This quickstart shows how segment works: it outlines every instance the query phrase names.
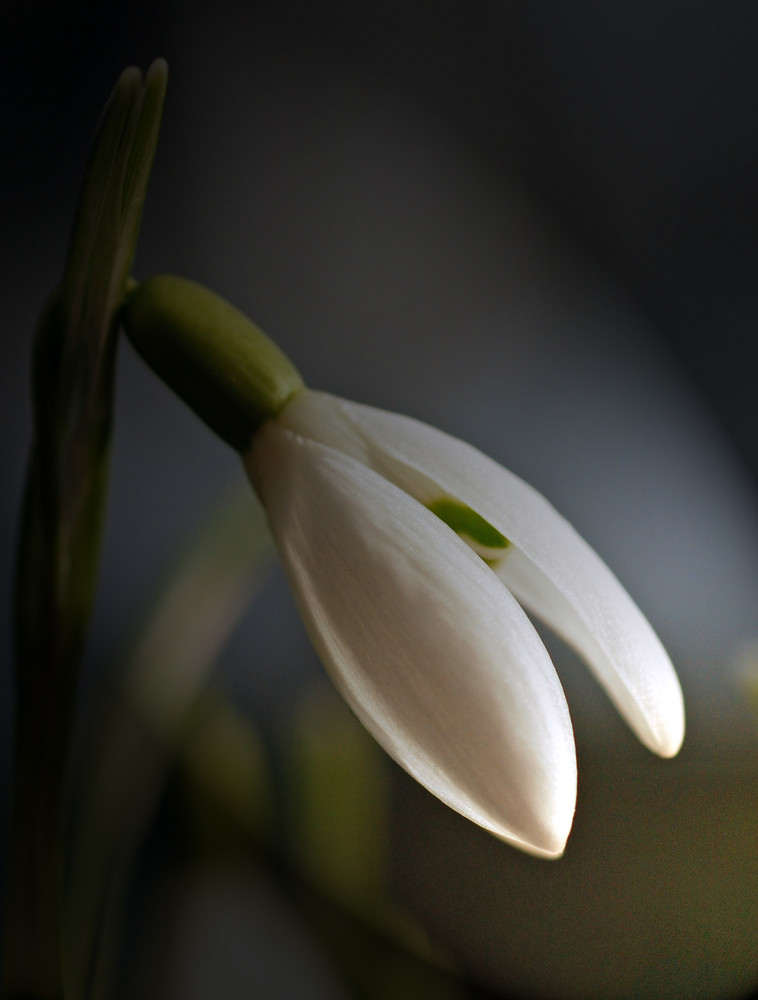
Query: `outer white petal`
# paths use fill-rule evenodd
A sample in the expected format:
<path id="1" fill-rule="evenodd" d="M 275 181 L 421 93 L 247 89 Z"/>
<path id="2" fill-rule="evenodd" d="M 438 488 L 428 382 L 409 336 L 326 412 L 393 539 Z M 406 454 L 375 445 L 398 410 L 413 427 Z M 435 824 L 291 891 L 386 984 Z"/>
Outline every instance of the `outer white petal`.
<path id="1" fill-rule="evenodd" d="M 445 495 L 468 505 L 512 542 L 497 573 L 516 596 L 582 654 L 627 722 L 644 744 L 663 757 L 675 755 L 684 737 L 684 712 L 682 694 L 673 666 L 652 628 L 610 570 L 564 518 L 534 489 L 474 448 L 416 420 L 320 394 L 310 393 L 293 409 L 291 418 L 299 423 L 312 419 L 316 437 L 326 441 L 342 422 L 341 446 L 353 441 L 352 450 L 383 475 L 424 503 Z"/>
<path id="2" fill-rule="evenodd" d="M 576 794 L 576 767 L 572 728 L 562 689 L 543 644 L 516 600 L 466 544 L 420 504 L 356 460 L 269 423 L 259 432 L 246 459 L 247 470 L 265 505 L 286 570 L 312 641 L 343 695 L 370 732 L 401 765 L 444 802 L 493 833 L 533 853 L 548 857 L 562 854 L 572 821 Z"/>

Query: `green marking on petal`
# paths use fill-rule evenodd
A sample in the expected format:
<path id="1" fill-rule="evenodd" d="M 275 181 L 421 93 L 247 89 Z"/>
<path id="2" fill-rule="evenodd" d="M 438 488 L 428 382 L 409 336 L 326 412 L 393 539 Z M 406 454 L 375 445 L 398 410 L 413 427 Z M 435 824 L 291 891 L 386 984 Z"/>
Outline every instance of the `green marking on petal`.
<path id="1" fill-rule="evenodd" d="M 501 550 L 507 548 L 510 544 L 508 539 L 476 512 L 466 505 L 453 499 L 443 497 L 426 505 L 428 509 L 457 533 L 465 536 L 478 546 L 488 550 Z M 484 560 L 491 564 L 498 561 L 489 557 Z"/>

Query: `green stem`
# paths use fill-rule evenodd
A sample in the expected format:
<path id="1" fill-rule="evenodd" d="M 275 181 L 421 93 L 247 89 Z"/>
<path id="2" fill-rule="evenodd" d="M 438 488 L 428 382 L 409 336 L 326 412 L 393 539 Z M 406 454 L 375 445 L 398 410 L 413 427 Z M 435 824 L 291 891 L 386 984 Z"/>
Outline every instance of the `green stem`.
<path id="1" fill-rule="evenodd" d="M 60 932 L 64 790 L 81 661 L 96 587 L 101 531 L 104 516 L 112 415 L 117 319 L 132 261 L 157 138 L 166 84 L 166 66 L 160 61 L 152 66 L 143 82 L 138 69 L 125 70 L 114 89 L 97 132 L 79 198 L 63 280 L 42 311 L 35 341 L 32 385 L 34 430 L 19 549 L 16 594 L 16 744 L 4 960 L 4 995 L 29 1000 L 60 1000 L 64 994 L 61 971 Z"/>
<path id="2" fill-rule="evenodd" d="M 59 922 L 62 871 L 63 791 L 75 706 L 79 662 L 84 644 L 95 582 L 100 527 L 104 502 L 110 420 L 104 421 L 85 449 L 66 451 L 56 446 L 45 390 L 59 353 L 57 313 L 60 301 L 55 295 L 43 312 L 35 349 L 34 384 L 36 438 L 30 462 L 18 555 L 17 602 L 16 741 L 5 954 L 5 985 L 17 995 L 50 1000 L 63 996 L 60 967 Z M 77 489 L 67 488 L 66 474 L 60 465 L 68 455 Z M 113 351 L 105 378 L 105 396 L 111 391 Z"/>

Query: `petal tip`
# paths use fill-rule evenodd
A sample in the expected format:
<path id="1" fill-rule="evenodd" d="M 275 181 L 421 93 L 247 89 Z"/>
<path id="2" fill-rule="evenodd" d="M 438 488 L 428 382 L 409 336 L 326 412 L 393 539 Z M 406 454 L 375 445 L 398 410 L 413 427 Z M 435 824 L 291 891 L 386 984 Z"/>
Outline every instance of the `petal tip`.
<path id="1" fill-rule="evenodd" d="M 668 675 L 669 683 L 660 691 L 656 714 L 649 720 L 649 731 L 646 739 L 641 731 L 639 734 L 644 744 L 661 758 L 668 759 L 677 755 L 681 748 L 684 740 L 686 727 L 683 695 L 672 666 Z"/>
<path id="2" fill-rule="evenodd" d="M 518 823 L 509 825 L 505 823 L 490 828 L 496 836 L 525 852 L 544 859 L 558 859 L 564 854 L 573 823 L 576 807 L 577 779 L 575 759 L 572 753 L 570 763 L 566 759 L 564 766 L 552 772 L 550 787 L 542 787 L 538 794 L 532 796 L 528 807 L 523 810 Z"/>
<path id="3" fill-rule="evenodd" d="M 534 835 L 528 839 L 524 837 L 516 837 L 510 832 L 503 830 L 497 830 L 493 831 L 500 839 L 528 854 L 546 860 L 559 860 L 564 854 L 573 823 L 573 809 L 567 823 L 562 819 L 558 822 L 534 831 Z"/>
<path id="4" fill-rule="evenodd" d="M 679 719 L 670 720 L 665 732 L 660 735 L 656 745 L 653 749 L 661 758 L 668 759 L 675 757 L 679 752 L 683 744 L 685 733 L 685 725 L 683 713 Z"/>

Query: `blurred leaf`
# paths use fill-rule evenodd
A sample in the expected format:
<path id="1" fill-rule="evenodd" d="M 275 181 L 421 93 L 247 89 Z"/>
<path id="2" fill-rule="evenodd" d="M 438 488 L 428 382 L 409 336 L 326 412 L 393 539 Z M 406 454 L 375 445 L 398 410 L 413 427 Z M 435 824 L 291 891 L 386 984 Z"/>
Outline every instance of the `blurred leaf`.
<path id="1" fill-rule="evenodd" d="M 208 690 L 201 695 L 183 727 L 180 764 L 185 780 L 185 802 L 190 814 L 192 839 L 207 853 L 221 853 L 227 856 L 234 853 L 249 854 L 251 845 L 260 845 L 270 840 L 272 832 L 272 793 L 270 769 L 262 739 L 252 725 L 220 691 Z"/>
<path id="2" fill-rule="evenodd" d="M 223 645 L 255 593 L 273 559 L 273 549 L 261 509 L 247 487 L 242 493 L 221 505 L 181 561 L 158 600 L 126 666 L 121 690 L 108 712 L 102 713 L 92 737 L 94 768 L 74 835 L 72 868 L 66 908 L 67 995 L 76 1000 L 111 997 L 125 899 L 134 863 L 169 773 L 192 726 L 193 713 Z M 263 791 L 262 764 L 254 734 L 243 734 L 238 727 L 223 734 L 223 742 L 210 745 L 209 753 L 220 753 L 225 763 L 230 747 L 247 755 L 236 781 L 254 780 Z M 255 806 L 235 798 L 241 787 L 232 779 L 219 787 L 249 824 L 256 824 Z M 194 726 L 205 725 L 206 733 L 218 738 L 219 715 L 209 700 L 194 718 Z M 202 761 L 203 746 L 193 745 L 188 756 L 196 774 L 213 768 L 212 761 Z"/>
<path id="3" fill-rule="evenodd" d="M 736 683 L 755 715 L 756 722 L 758 726 L 758 639 L 754 639 L 750 642 L 744 642 L 734 654 L 731 671 Z"/>
<path id="4" fill-rule="evenodd" d="M 368 922 L 336 904 L 332 898 L 319 893 L 303 891 L 299 894 L 300 911 L 308 920 L 316 939 L 350 990 L 350 995 L 357 1000 L 415 1000 L 420 997 L 438 1000 L 464 1000 L 471 995 L 471 989 L 447 966 L 421 955 L 396 933 L 390 932 L 375 921 Z"/>
<path id="5" fill-rule="evenodd" d="M 444 970 L 450 967 L 449 959 L 432 946 L 423 928 L 391 897 L 390 794 L 386 756 L 343 702 L 329 689 L 320 689 L 302 699 L 292 721 L 282 735 L 286 766 L 284 792 L 286 813 L 281 849 L 286 862 L 311 886 L 344 911 L 416 955 Z"/>
<path id="6" fill-rule="evenodd" d="M 383 753 L 338 698 L 322 690 L 301 700 L 291 725 L 285 725 L 282 734 L 287 762 L 281 794 L 285 801 L 285 825 L 276 832 L 261 806 L 268 802 L 270 774 L 261 766 L 262 749 L 249 726 L 226 701 L 211 694 L 200 699 L 187 721 L 181 759 L 183 803 L 188 806 L 194 851 L 191 865 L 215 865 L 239 886 L 248 882 L 254 870 L 282 894 L 265 927 L 248 926 L 238 944 L 228 941 L 229 923 L 223 922 L 224 943 L 203 941 L 209 970 L 222 954 L 229 958 L 236 949 L 251 960 L 245 980 L 256 996 L 277 996 L 291 968 L 306 962 L 308 953 L 323 954 L 350 996 L 362 1000 L 414 1000 L 418 997 L 433 997 L 437 1000 L 465 1000 L 470 991 L 422 933 L 421 929 L 389 899 L 389 790 Z M 262 963 L 260 949 L 276 950 L 276 912 L 285 908 L 307 937 L 278 942 L 283 954 Z M 198 973 L 197 949 L 174 958 L 173 977 L 186 984 L 188 966 Z M 324 995 L 314 982 L 312 996 Z M 287 968 L 279 968 L 286 949 Z M 181 924 L 186 902 L 176 920 Z"/>
<path id="7" fill-rule="evenodd" d="M 380 752 L 375 754 L 373 741 L 364 739 L 364 731 L 338 700 L 324 690 L 301 699 L 286 735 L 286 752 L 290 766 L 288 793 L 292 823 L 286 832 L 288 845 L 298 868 L 316 887 L 324 890 L 352 909 L 374 907 L 381 892 L 382 876 L 388 861 L 388 792 L 386 768 Z"/>

